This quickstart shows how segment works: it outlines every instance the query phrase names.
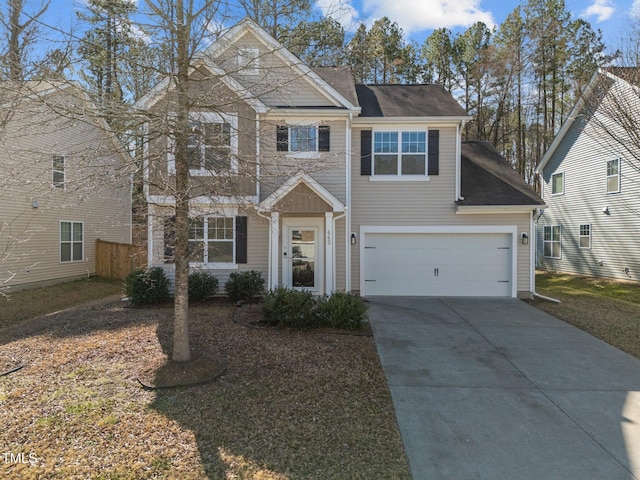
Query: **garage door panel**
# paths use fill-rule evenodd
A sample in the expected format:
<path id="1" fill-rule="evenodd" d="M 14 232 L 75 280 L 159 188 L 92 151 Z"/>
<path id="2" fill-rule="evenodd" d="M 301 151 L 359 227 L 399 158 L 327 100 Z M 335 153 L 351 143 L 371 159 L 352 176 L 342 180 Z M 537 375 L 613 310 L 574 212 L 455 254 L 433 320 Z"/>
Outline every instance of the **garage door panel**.
<path id="1" fill-rule="evenodd" d="M 365 287 L 365 295 L 472 296 L 512 296 L 512 257 L 511 234 L 427 234 L 367 233 L 365 239 L 365 260 L 364 264 Z"/>

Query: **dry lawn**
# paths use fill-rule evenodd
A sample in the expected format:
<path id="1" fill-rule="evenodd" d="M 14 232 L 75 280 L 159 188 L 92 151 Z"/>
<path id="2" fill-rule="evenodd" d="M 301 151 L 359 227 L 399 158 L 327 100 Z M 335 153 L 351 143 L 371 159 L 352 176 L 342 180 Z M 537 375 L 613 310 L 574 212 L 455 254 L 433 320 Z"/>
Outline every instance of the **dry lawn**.
<path id="1" fill-rule="evenodd" d="M 191 309 L 191 339 L 198 358 L 226 361 L 226 373 L 216 381 L 197 386 L 160 390 L 144 390 L 135 377 L 147 364 L 164 361 L 170 349 L 172 309 L 163 307 L 132 310 L 116 296 L 53 314 L 25 320 L 0 329 L 0 356 L 6 365 L 24 363 L 24 368 L 0 378 L 0 478 L 21 479 L 157 479 L 410 479 L 389 393 L 371 336 L 285 331 L 249 328 L 233 322 L 234 306 L 221 299 Z"/>
<path id="2" fill-rule="evenodd" d="M 537 293 L 561 300 L 560 304 L 552 303 L 542 300 L 537 300 L 530 302 L 535 306 L 577 327 L 635 357 L 640 359 L 640 284 L 635 283 L 562 274 L 538 273 L 536 279 Z"/>

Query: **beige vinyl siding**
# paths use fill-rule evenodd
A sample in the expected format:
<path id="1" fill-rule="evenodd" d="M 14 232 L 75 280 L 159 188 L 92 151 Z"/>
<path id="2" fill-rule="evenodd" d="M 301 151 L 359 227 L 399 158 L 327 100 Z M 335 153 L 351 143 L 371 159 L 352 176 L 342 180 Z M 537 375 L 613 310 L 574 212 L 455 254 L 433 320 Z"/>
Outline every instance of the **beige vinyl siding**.
<path id="1" fill-rule="evenodd" d="M 247 88 L 266 105 L 275 107 L 290 106 L 302 107 L 333 106 L 332 102 L 324 95 L 305 77 L 281 58 L 280 52 L 271 52 L 258 40 L 251 33 L 247 33 L 233 45 L 226 49 L 215 62 L 228 72 Z M 244 75 L 237 65 L 237 58 L 238 52 L 243 49 L 258 49 L 258 75 Z"/>
<path id="2" fill-rule="evenodd" d="M 278 118 L 271 117 L 262 121 L 260 134 L 261 144 L 261 191 L 260 200 L 263 200 L 280 187 L 285 181 L 301 172 L 310 176 L 325 188 L 341 202 L 346 203 L 346 120 L 315 121 L 314 125 L 328 125 L 330 129 L 330 152 L 320 152 L 311 158 L 293 153 L 281 152 L 276 151 L 276 130 L 278 125 L 295 125 L 301 122 L 294 119 Z"/>
<path id="3" fill-rule="evenodd" d="M 3 130 L 0 162 L 3 167 L 2 189 L 0 189 L 0 286 L 15 286 L 38 285 L 95 274 L 95 243 L 97 239 L 126 243 L 131 242 L 131 190 L 130 177 L 123 165 L 125 159 L 115 152 L 115 145 L 99 127 L 74 118 L 74 112 L 67 111 L 68 119 L 35 102 L 17 104 L 15 114 Z M 60 262 L 60 225 L 61 221 L 84 223 L 83 260 L 79 262 Z M 65 156 L 65 188 L 54 187 L 52 181 L 52 154 Z M 71 100 L 81 104 L 79 97 L 69 98 L 61 94 L 52 94 L 46 99 L 55 106 Z M 38 208 L 34 208 L 33 202 L 37 202 Z"/>
<path id="4" fill-rule="evenodd" d="M 421 227 L 434 226 L 450 227 L 467 226 L 516 226 L 518 236 L 522 232 L 530 233 L 530 214 L 456 214 L 456 206 L 454 201 L 456 156 L 456 129 L 452 127 L 432 127 L 440 130 L 440 146 L 439 175 L 430 177 L 428 181 L 407 182 L 393 181 L 370 181 L 370 177 L 360 175 L 360 128 L 354 129 L 352 171 L 352 204 L 351 231 L 359 233 L 361 226 L 417 226 Z M 517 290 L 520 297 L 530 290 L 529 265 L 529 245 L 525 246 L 518 242 L 517 262 L 518 266 Z M 360 265 L 359 245 L 351 245 L 352 290 L 358 290 L 360 283 L 359 269 Z"/>
<path id="5" fill-rule="evenodd" d="M 537 264 L 541 269 L 578 274 L 608 277 L 640 281 L 640 250 L 637 246 L 640 235 L 640 212 L 638 200 L 640 196 L 640 173 L 637 169 L 637 159 L 633 159 L 620 145 L 610 144 L 585 116 L 579 116 L 568 130 L 564 138 L 544 169 L 542 177 L 543 198 L 549 206 L 538 221 L 537 240 Z M 561 259 L 544 258 L 543 241 L 544 226 L 561 225 Z M 607 161 L 620 158 L 620 192 L 608 194 L 606 187 Z M 553 173 L 564 172 L 564 195 L 552 195 L 550 181 Z M 579 229 L 581 224 L 589 224 L 591 229 L 591 249 L 579 248 Z M 610 214 L 602 213 L 607 206 Z M 636 98 L 636 94 L 632 92 L 632 98 Z"/>

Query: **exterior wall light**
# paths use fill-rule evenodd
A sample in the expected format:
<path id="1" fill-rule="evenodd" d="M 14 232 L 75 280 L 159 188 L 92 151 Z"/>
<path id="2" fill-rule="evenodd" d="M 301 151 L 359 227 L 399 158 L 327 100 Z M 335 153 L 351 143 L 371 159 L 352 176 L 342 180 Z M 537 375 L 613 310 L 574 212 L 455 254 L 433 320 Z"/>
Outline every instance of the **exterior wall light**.
<path id="1" fill-rule="evenodd" d="M 529 238 L 527 234 L 528 233 L 523 232 L 521 235 L 521 243 L 524 245 L 528 245 L 529 243 Z"/>
<path id="2" fill-rule="evenodd" d="M 356 233 L 353 233 L 352 231 L 350 239 L 352 245 L 355 245 L 357 240 Z"/>

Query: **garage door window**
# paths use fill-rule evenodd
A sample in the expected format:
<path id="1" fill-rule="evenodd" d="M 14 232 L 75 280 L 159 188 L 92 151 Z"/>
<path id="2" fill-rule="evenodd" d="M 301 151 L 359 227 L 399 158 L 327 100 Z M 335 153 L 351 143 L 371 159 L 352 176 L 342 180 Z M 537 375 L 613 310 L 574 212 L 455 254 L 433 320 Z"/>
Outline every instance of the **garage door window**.
<path id="1" fill-rule="evenodd" d="M 544 257 L 551 258 L 561 258 L 561 226 L 544 226 L 544 236 L 543 243 L 544 253 Z"/>

